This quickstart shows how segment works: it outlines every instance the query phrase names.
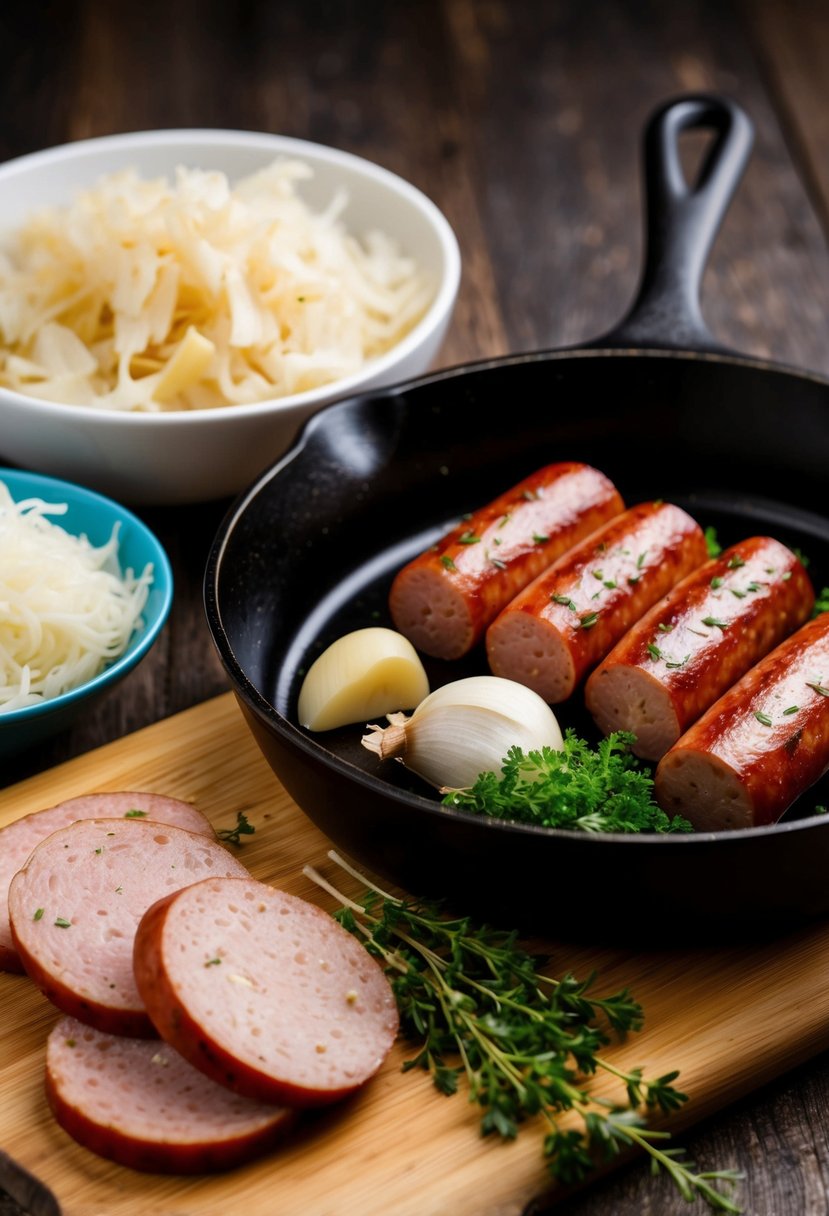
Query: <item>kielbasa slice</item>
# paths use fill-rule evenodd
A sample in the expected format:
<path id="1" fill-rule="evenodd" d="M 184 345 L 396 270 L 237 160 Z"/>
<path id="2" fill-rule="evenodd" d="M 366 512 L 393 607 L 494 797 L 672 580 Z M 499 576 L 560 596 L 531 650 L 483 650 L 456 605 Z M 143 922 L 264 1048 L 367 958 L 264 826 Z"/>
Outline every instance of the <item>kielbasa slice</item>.
<path id="1" fill-rule="evenodd" d="M 106 1034 L 64 1015 L 53 1028 L 47 1042 L 45 1083 L 47 1100 L 59 1124 L 74 1140 L 101 1156 L 130 1168 L 151 1172 L 189 1174 L 218 1171 L 235 1167 L 262 1154 L 279 1140 L 294 1117 L 286 1108 L 253 1102 L 211 1081 L 164 1043 Z"/>
<path id="2" fill-rule="evenodd" d="M 29 814 L 0 829 L 0 970 L 23 973 L 24 967 L 13 944 L 8 918 L 8 888 L 14 875 L 25 863 L 35 846 L 53 832 L 81 819 L 104 818 L 146 818 L 180 827 L 212 837 L 216 835 L 208 819 L 190 803 L 155 793 L 130 791 L 98 792 L 69 799 L 53 807 Z"/>
<path id="3" fill-rule="evenodd" d="M 655 774 L 655 797 L 667 814 L 682 814 L 701 832 L 774 824 L 791 804 L 815 783 L 829 767 L 829 611 L 802 626 L 751 669 L 687 730 L 661 760 Z"/>
<path id="4" fill-rule="evenodd" d="M 554 563 L 509 603 L 488 629 L 486 639 L 488 662 L 494 674 L 529 686 L 550 703 L 559 703 L 571 696 L 582 677 L 603 658 L 628 629 L 677 582 L 707 560 L 707 547 L 702 529 L 684 510 L 672 504 L 658 501 L 636 505 L 610 521 Z"/>
<path id="5" fill-rule="evenodd" d="M 602 472 L 579 462 L 559 462 L 544 467 L 468 517 L 439 542 L 399 571 L 390 590 L 389 609 L 396 628 L 425 654 L 444 659 L 459 659 L 479 641 L 488 625 L 509 600 L 558 557 L 625 507 L 613 483 Z"/>
<path id="6" fill-rule="evenodd" d="M 377 1071 L 390 1049 L 399 1027 L 395 996 L 381 968 L 360 943 L 320 907 L 252 879 L 207 879 L 159 901 L 144 914 L 135 939 L 134 968 L 139 990 L 159 1034 L 206 1075 L 248 1097 L 300 1107 L 332 1102 L 352 1093 Z"/>
<path id="7" fill-rule="evenodd" d="M 810 617 L 815 598 L 811 582 L 800 560 L 784 545 L 770 537 L 753 537 L 736 544 L 685 578 L 624 635 L 585 683 L 586 706 L 604 735 L 620 729 L 637 735 L 631 750 L 645 759 L 658 761 L 689 725 L 755 663 Z"/>
<path id="8" fill-rule="evenodd" d="M 14 944 L 28 974 L 54 1004 L 80 1020 L 106 1032 L 144 1037 L 156 1034 L 137 990 L 132 970 L 132 947 L 136 927 L 147 908 L 163 895 L 211 875 L 247 875 L 248 871 L 217 840 L 176 827 L 142 820 L 82 820 L 53 833 L 36 846 L 24 867 L 13 877 L 9 891 L 9 915 Z"/>

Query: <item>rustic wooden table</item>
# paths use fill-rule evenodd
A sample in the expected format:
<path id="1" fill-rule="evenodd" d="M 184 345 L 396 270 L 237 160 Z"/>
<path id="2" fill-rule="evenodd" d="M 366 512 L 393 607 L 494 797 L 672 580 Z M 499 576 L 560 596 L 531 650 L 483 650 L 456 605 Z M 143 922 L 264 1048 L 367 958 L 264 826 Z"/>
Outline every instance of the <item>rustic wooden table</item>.
<path id="1" fill-rule="evenodd" d="M 732 95 L 749 112 L 756 126 L 755 153 L 717 243 L 705 281 L 704 310 L 713 333 L 736 349 L 829 375 L 829 10 L 821 0 L 674 0 L 669 4 L 575 0 L 300 0 L 295 1 L 146 0 L 139 5 L 55 2 L 7 6 L 0 19 L 5 60 L 0 89 L 0 158 L 109 132 L 173 126 L 235 127 L 284 133 L 341 147 L 377 161 L 414 182 L 442 207 L 460 238 L 465 271 L 457 311 L 438 365 L 446 366 L 491 355 L 574 344 L 600 333 L 622 314 L 636 286 L 641 246 L 639 151 L 642 126 L 653 107 L 676 93 L 711 89 Z M 61 738 L 5 763 L 0 780 L 5 786 L 226 690 L 227 685 L 205 627 L 200 596 L 204 559 L 227 502 L 198 507 L 139 511 L 164 541 L 174 568 L 177 594 L 169 624 L 150 657 L 90 718 Z M 829 1210 L 829 1058 L 821 1056 L 682 1137 L 691 1155 L 702 1165 L 744 1170 L 740 1201 L 755 1216 L 817 1216 Z M 689 1209 L 668 1182 L 636 1163 L 556 1207 L 570 1216 L 678 1216 Z M 0 1197 L 0 1214 L 21 1211 Z"/>

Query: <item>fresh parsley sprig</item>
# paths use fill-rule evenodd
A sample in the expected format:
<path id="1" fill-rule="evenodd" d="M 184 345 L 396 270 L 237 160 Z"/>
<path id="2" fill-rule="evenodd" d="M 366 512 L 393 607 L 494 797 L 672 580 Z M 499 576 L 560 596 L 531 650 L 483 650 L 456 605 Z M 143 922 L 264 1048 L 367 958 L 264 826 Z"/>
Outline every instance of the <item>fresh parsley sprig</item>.
<path id="1" fill-rule="evenodd" d="M 540 826 L 590 832 L 690 832 L 693 826 L 681 816 L 669 817 L 654 801 L 652 776 L 630 750 L 636 736 L 626 732 L 615 732 L 600 741 L 595 749 L 570 728 L 565 731 L 562 751 L 546 748 L 525 755 L 519 747 L 512 747 L 503 761 L 500 775 L 493 772 L 482 773 L 469 789 L 446 791 L 443 804 L 486 815 Z"/>
<path id="2" fill-rule="evenodd" d="M 582 981 L 569 974 L 558 980 L 540 971 L 541 961 L 522 949 L 516 935 L 473 923 L 470 918 L 446 918 L 435 903 L 398 899 L 374 885 L 332 850 L 327 856 L 368 888 L 360 903 L 350 899 L 309 865 L 303 871 L 343 905 L 335 916 L 380 961 L 391 981 L 405 1037 L 418 1047 L 403 1069 L 421 1068 L 431 1073 L 436 1088 L 445 1095 L 454 1094 L 465 1079 L 470 1098 L 482 1108 L 481 1132 L 513 1140 L 528 1117 L 540 1117 L 546 1124 L 542 1150 L 552 1175 L 565 1185 L 580 1182 L 602 1161 L 609 1161 L 632 1146 L 646 1151 L 655 1171 L 664 1168 L 686 1199 L 701 1198 L 714 1210 L 730 1213 L 742 1211 L 728 1193 L 741 1175 L 729 1170 L 697 1172 L 678 1148 L 659 1147 L 671 1133 L 646 1127 L 644 1115 L 657 1110 L 669 1115 L 688 1099 L 673 1084 L 678 1072 L 647 1080 L 639 1068 L 624 1072 L 598 1053 L 613 1032 L 621 1034 L 642 1029 L 643 1011 L 626 988 L 605 998 L 592 995 L 593 975 Z M 591 1095 L 585 1081 L 600 1069 L 620 1080 L 626 1100 L 614 1103 Z M 581 1126 L 562 1128 L 556 1118 L 569 1111 L 579 1117 Z"/>
<path id="3" fill-rule="evenodd" d="M 241 835 L 247 835 L 254 834 L 256 830 L 254 825 L 251 824 L 244 812 L 240 811 L 237 814 L 237 820 L 235 828 L 218 829 L 217 836 L 221 840 L 238 846 L 242 844 Z"/>

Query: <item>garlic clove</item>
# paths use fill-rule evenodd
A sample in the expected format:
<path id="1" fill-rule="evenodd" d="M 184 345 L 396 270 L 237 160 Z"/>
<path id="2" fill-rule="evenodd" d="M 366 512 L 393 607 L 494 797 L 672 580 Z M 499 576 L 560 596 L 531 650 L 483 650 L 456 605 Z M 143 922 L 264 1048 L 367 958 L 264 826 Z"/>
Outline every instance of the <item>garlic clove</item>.
<path id="1" fill-rule="evenodd" d="M 546 747 L 561 751 L 563 739 L 556 717 L 549 705 L 534 691 L 516 682 L 495 676 L 478 676 L 452 682 L 435 690 L 420 703 L 411 717 L 402 720 L 398 714 L 387 728 L 371 727 L 371 733 L 363 737 L 363 745 L 383 758 L 392 756 L 437 788 L 469 788 L 483 771 L 499 772 L 510 747 L 518 746 L 526 753 Z"/>
<path id="2" fill-rule="evenodd" d="M 417 706 L 429 693 L 428 679 L 420 659 L 411 643 L 399 633 L 383 627 L 370 627 L 351 632 L 336 640 L 313 663 L 306 675 L 299 694 L 298 715 L 301 725 L 312 731 L 324 731 L 392 712 Z"/>

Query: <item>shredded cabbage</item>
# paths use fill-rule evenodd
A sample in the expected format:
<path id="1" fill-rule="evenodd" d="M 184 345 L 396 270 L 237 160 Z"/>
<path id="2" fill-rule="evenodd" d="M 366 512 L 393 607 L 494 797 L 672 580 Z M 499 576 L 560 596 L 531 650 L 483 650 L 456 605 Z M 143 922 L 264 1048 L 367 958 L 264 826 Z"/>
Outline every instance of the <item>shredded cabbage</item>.
<path id="1" fill-rule="evenodd" d="M 141 617 L 153 576 L 152 562 L 137 577 L 130 568 L 122 576 L 117 560 L 119 524 L 115 526 L 107 544 L 95 548 L 85 535 L 73 536 L 47 517 L 66 513 L 68 505 L 31 498 L 15 502 L 5 484 L 0 480 L 0 713 L 43 702 L 86 682 L 123 653 Z"/>
<path id="2" fill-rule="evenodd" d="M 321 386 L 359 370 L 366 361 L 393 347 L 421 317 L 434 292 L 428 277 L 382 232 L 370 232 L 360 240 L 346 231 L 340 218 L 347 198 L 340 191 L 323 212 L 313 213 L 298 194 L 297 184 L 313 174 L 308 164 L 282 159 L 231 187 L 224 173 L 177 168 L 174 182 L 141 179 L 132 168 L 103 178 L 65 207 L 37 211 L 14 235 L 0 260 L 0 384 L 32 397 L 123 411 L 200 409 L 280 397 Z"/>

